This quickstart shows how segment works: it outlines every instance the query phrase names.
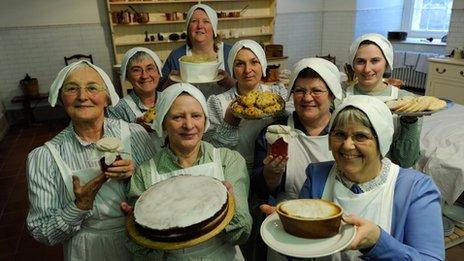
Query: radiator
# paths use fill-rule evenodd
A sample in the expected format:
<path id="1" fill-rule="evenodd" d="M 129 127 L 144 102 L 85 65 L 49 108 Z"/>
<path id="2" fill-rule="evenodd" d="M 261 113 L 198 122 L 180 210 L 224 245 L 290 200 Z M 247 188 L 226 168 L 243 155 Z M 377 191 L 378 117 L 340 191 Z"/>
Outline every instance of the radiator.
<path id="1" fill-rule="evenodd" d="M 396 78 L 404 81 L 404 87 L 414 88 L 417 89 L 421 89 L 425 91 L 426 87 L 426 78 L 427 74 L 426 73 L 418 72 L 411 67 L 408 67 L 404 68 L 397 68 L 393 69 L 391 76 L 392 78 Z"/>

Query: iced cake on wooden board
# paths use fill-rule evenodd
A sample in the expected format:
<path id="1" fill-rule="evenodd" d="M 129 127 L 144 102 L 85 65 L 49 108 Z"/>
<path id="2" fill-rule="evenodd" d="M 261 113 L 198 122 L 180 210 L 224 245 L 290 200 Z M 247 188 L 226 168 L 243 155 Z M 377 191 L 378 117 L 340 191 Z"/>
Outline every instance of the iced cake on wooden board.
<path id="1" fill-rule="evenodd" d="M 201 235 L 210 231 L 223 220 L 227 212 L 228 200 L 227 188 L 218 180 L 211 177 L 203 176 L 196 176 L 182 175 L 173 177 L 155 184 L 142 194 L 135 204 L 134 213 L 136 226 L 139 232 L 150 238 L 161 241 L 171 242 L 190 239 Z"/>

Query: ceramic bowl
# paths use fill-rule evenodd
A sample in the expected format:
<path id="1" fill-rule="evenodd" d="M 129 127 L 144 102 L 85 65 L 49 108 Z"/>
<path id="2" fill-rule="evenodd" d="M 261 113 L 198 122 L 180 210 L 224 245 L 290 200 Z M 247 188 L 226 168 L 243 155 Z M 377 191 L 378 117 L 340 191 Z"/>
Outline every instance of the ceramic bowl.
<path id="1" fill-rule="evenodd" d="M 298 237 L 315 239 L 331 237 L 339 232 L 343 210 L 335 203 L 319 199 L 298 199 L 283 202 L 277 205 L 276 210 L 286 232 Z"/>
<path id="2" fill-rule="evenodd" d="M 181 56 L 179 60 L 180 70 L 180 74 L 183 82 L 191 82 L 195 83 L 206 82 L 210 82 L 214 80 L 218 73 L 218 69 L 219 65 L 218 61 L 202 62 L 190 62 L 184 61 Z"/>

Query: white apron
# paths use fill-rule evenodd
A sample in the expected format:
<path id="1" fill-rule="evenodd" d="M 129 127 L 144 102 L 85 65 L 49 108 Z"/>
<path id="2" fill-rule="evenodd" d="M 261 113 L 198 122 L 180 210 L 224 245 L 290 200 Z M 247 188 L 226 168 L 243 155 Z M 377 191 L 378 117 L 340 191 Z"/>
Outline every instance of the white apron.
<path id="1" fill-rule="evenodd" d="M 234 148 L 230 148 L 237 151 L 245 158 L 248 170 L 251 171 L 253 165 L 255 141 L 260 131 L 266 126 L 272 123 L 275 120 L 272 116 L 267 118 L 258 120 L 251 120 L 241 119 L 239 126 L 239 138 L 238 143 Z M 228 101 L 224 95 L 217 95 L 218 98 L 222 107 L 223 114 L 222 117 L 224 117 L 227 109 L 231 102 L 232 101 Z M 261 91 L 272 91 L 269 87 L 265 85 L 261 85 Z"/>
<path id="2" fill-rule="evenodd" d="M 233 260 L 244 260 L 239 248 L 223 240 L 219 235 L 201 244 L 188 248 L 178 250 L 166 251 L 164 253 L 163 260 Z M 210 176 L 222 181 L 224 181 L 224 176 L 222 168 L 222 163 L 219 150 L 215 148 L 213 151 L 213 162 L 207 163 L 173 171 L 169 173 L 159 174 L 157 170 L 156 165 L 153 159 L 150 160 L 151 176 L 151 183 L 148 187 L 156 183 L 174 176 L 183 175 Z"/>
<path id="3" fill-rule="evenodd" d="M 70 239 L 64 245 L 64 259 L 80 261 L 85 260 L 131 260 L 131 256 L 125 246 L 126 237 L 124 223 L 125 225 L 125 218 L 119 207 L 121 202 L 126 201 L 125 186 L 122 182 L 109 179 L 101 187 L 96 196 L 93 204 L 92 215 L 83 221 L 81 225 L 81 229 Z M 54 145 L 47 142 L 45 144 L 50 151 L 59 169 L 71 200 L 75 201 L 75 195 L 73 191 L 72 179 L 72 175 L 78 176 L 82 185 L 101 173 L 100 167 L 83 169 L 73 172 L 60 156 L 58 151 Z M 130 133 L 128 124 L 120 119 L 121 131 L 121 138 L 123 142 L 125 151 L 131 155 Z"/>
<path id="4" fill-rule="evenodd" d="M 287 125 L 291 127 L 298 135 L 289 142 L 288 147 L 288 159 L 286 169 L 285 191 L 281 193 L 277 196 L 277 201 L 281 202 L 286 200 L 298 198 L 301 189 L 306 179 L 306 175 L 305 170 L 310 163 L 329 161 L 334 160 L 328 144 L 328 135 L 316 136 L 309 136 L 299 130 L 295 129 L 293 117 L 291 114 L 288 119 Z"/>
<path id="5" fill-rule="evenodd" d="M 142 116 L 143 114 L 143 112 L 139 109 L 137 105 L 133 99 L 130 95 L 126 95 L 123 99 L 128 105 L 132 112 L 135 114 L 136 118 L 138 118 Z"/>
<path id="6" fill-rule="evenodd" d="M 391 92 L 390 96 L 372 96 L 384 102 L 398 99 L 399 90 L 400 89 L 394 86 L 390 86 L 391 88 Z M 396 114 L 392 114 L 395 134 L 398 132 L 399 124 L 399 116 Z M 354 95 L 354 86 L 350 86 L 346 88 L 346 97 L 353 95 Z"/>
<path id="7" fill-rule="evenodd" d="M 135 114 L 136 118 L 138 118 L 142 116 L 144 114 L 136 104 L 132 97 L 130 95 L 126 95 L 123 99 L 124 99 L 130 108 L 133 113 Z M 148 132 L 148 133 L 155 147 L 156 152 L 160 151 L 163 144 L 163 140 L 160 138 L 158 136 L 155 131 Z"/>
<path id="8" fill-rule="evenodd" d="M 227 90 L 220 86 L 215 82 L 211 82 L 213 83 L 196 83 L 192 85 L 196 86 L 203 94 L 207 100 L 209 96 L 213 94 L 219 94 Z M 224 44 L 220 43 L 218 47 L 217 55 L 218 57 L 218 61 L 220 64 L 219 69 L 225 70 L 224 51 Z M 189 46 L 187 44 L 186 46 L 186 55 L 191 56 L 192 52 Z"/>
<path id="9" fill-rule="evenodd" d="M 354 214 L 360 217 L 371 221 L 379 226 L 388 233 L 391 234 L 391 227 L 394 196 L 395 185 L 399 171 L 399 166 L 395 164 L 391 163 L 390 170 L 387 179 L 384 184 L 370 191 L 360 194 L 356 194 L 346 187 L 339 181 L 336 178 L 336 165 L 333 166 L 331 170 L 324 188 L 322 199 L 332 201 L 340 205 L 346 214 Z M 357 250 L 349 250 L 334 254 L 331 256 L 321 258 L 321 260 L 360 260 L 361 252 Z"/>

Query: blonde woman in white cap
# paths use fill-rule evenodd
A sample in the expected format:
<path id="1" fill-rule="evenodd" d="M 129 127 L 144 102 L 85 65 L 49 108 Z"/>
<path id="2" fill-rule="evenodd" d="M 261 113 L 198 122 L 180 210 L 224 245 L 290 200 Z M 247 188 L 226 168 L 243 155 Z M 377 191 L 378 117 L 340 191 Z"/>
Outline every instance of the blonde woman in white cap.
<path id="1" fill-rule="evenodd" d="M 275 120 L 271 118 L 256 120 L 246 120 L 238 118 L 233 115 L 229 105 L 238 95 L 245 95 L 254 90 L 263 91 L 270 91 L 278 94 L 286 99 L 288 95 L 288 91 L 285 87 L 276 85 L 270 86 L 265 85 L 260 82 L 262 77 L 266 75 L 267 62 L 263 48 L 256 42 L 252 40 L 241 40 L 234 44 L 229 54 L 228 63 L 230 74 L 233 75 L 237 82 L 233 88 L 221 94 L 209 96 L 208 105 L 210 116 L 211 126 L 208 130 L 205 139 L 210 141 L 214 145 L 218 147 L 227 147 L 236 150 L 241 153 L 245 160 L 250 171 L 253 163 L 254 147 L 255 139 L 262 128 Z"/>
<path id="2" fill-rule="evenodd" d="M 43 146 L 35 149 L 28 155 L 27 170 L 30 207 L 26 222 L 28 230 L 35 239 L 47 245 L 64 244 L 64 260 L 129 260 L 130 254 L 124 247 L 126 239 L 124 224 L 125 218 L 119 207 L 119 203 L 126 199 L 126 186 L 136 166 L 151 157 L 155 152 L 148 135 L 141 126 L 120 120 L 104 118 L 104 112 L 107 107 L 118 102 L 118 97 L 108 76 L 98 67 L 86 61 L 79 61 L 63 68 L 58 74 L 50 89 L 49 102 L 54 107 L 59 99 L 71 121 L 70 125 Z M 100 151 L 104 146 L 98 145 L 102 138 L 113 141 L 113 145 L 107 146 L 116 148 L 122 157 L 105 166 L 100 162 Z M 105 154 L 105 162 L 109 158 L 111 154 Z"/>
<path id="3" fill-rule="evenodd" d="M 155 52 L 147 48 L 141 47 L 136 47 L 127 51 L 124 56 L 121 63 L 121 83 L 128 81 L 130 82 L 133 88 L 131 92 L 122 99 L 114 106 L 108 109 L 108 116 L 112 118 L 121 119 L 132 123 L 136 122 L 138 118 L 142 117 L 144 113 L 155 106 L 159 80 L 162 75 L 161 70 L 162 65 L 161 61 Z"/>
<path id="4" fill-rule="evenodd" d="M 169 78 L 169 74 L 179 74 L 180 68 L 178 59 L 185 55 L 197 55 L 205 57 L 217 59 L 220 64 L 219 68 L 219 72 L 224 78 L 220 81 L 216 83 L 194 84 L 202 91 L 206 98 L 213 94 L 218 94 L 232 87 L 235 82 L 228 73 L 229 69 L 227 63 L 229 53 L 231 46 L 222 42 L 218 34 L 218 19 L 216 11 L 209 6 L 204 4 L 196 4 L 191 7 L 187 13 L 185 28 L 187 33 L 186 44 L 172 51 L 166 60 L 162 70 L 163 76 L 160 82 L 160 87 L 166 88 L 173 83 Z"/>
<path id="5" fill-rule="evenodd" d="M 249 213 L 247 201 L 249 184 L 249 178 L 243 157 L 238 152 L 223 148 L 215 148 L 210 144 L 202 140 L 203 134 L 209 125 L 209 116 L 204 96 L 194 85 L 179 83 L 171 86 L 161 93 L 156 107 L 157 113 L 153 126 L 158 135 L 166 140 L 165 147 L 151 159 L 140 166 L 132 178 L 130 184 L 129 196 L 134 199 L 139 196 L 153 184 L 177 175 L 204 175 L 213 177 L 226 182 L 226 186 L 232 189 L 236 203 L 234 216 L 224 232 L 212 239 L 196 246 L 179 250 L 168 251 L 148 250 L 133 243 L 128 246 L 134 254 L 134 258 L 160 260 L 167 257 L 167 260 L 235 260 L 242 255 L 236 246 L 246 241 L 250 233 L 252 220 Z"/>
<path id="6" fill-rule="evenodd" d="M 443 229 L 440 202 L 440 193 L 430 177 L 415 170 L 402 168 L 385 157 L 390 148 L 393 136 L 393 126 L 391 112 L 383 102 L 371 96 L 355 95 L 346 98 L 333 114 L 329 126 L 329 145 L 335 161 L 310 164 L 306 171 L 307 179 L 300 193 L 300 198 L 320 198 L 340 204 L 344 212 L 343 221 L 357 227 L 355 237 L 346 251 L 332 255 L 328 260 L 414 260 L 445 260 Z M 268 206 L 261 206 L 267 213 L 272 212 L 272 208 Z"/>
<path id="7" fill-rule="evenodd" d="M 383 76 L 386 70 L 393 70 L 393 48 L 390 42 L 383 36 L 379 34 L 372 33 L 363 35 L 355 40 L 350 47 L 349 60 L 352 64 L 354 72 L 358 82 L 353 86 L 346 87 L 346 96 L 357 95 L 367 95 L 374 96 L 382 101 L 394 100 L 406 96 L 414 96 L 414 94 L 396 87 L 388 84 L 383 81 Z M 420 136 L 421 124 L 416 117 L 397 117 L 395 114 L 394 119 L 395 132 L 392 147 L 389 153 L 389 157 L 396 163 L 403 167 L 409 167 L 413 166 L 420 156 Z"/>

